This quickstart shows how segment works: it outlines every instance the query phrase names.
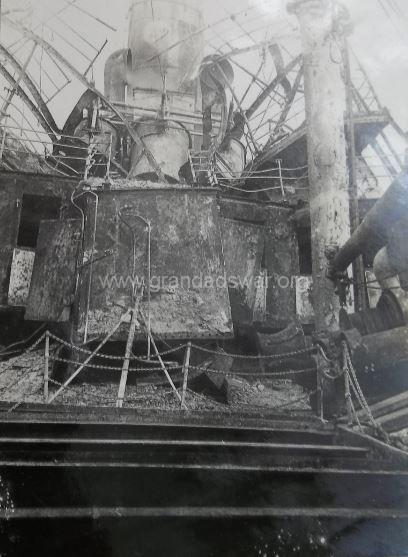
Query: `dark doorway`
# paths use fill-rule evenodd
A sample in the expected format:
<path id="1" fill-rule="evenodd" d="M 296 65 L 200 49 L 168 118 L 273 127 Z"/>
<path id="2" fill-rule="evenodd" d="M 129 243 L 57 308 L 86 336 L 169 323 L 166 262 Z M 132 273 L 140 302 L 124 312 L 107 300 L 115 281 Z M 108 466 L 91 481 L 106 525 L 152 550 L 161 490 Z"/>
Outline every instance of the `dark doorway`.
<path id="1" fill-rule="evenodd" d="M 18 234 L 17 247 L 36 248 L 40 222 L 43 220 L 55 220 L 59 219 L 61 204 L 61 198 L 57 197 L 48 196 L 30 195 L 24 194 L 22 200 L 22 204 L 19 229 Z"/>
<path id="2" fill-rule="evenodd" d="M 297 229 L 297 235 L 299 251 L 299 259 L 300 275 L 312 275 L 312 251 L 311 232 L 311 228 L 302 227 Z"/>

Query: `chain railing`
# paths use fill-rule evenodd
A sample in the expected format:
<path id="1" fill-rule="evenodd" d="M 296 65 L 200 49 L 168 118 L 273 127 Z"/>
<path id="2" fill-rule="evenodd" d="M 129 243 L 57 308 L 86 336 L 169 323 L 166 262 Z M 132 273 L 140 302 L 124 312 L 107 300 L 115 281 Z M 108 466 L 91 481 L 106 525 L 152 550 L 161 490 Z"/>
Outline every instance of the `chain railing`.
<path id="1" fill-rule="evenodd" d="M 367 416 L 369 423 L 376 434 L 379 437 L 388 444 L 390 444 L 390 438 L 388 434 L 381 425 L 374 417 L 357 377 L 357 374 L 352 362 L 349 348 L 346 342 L 343 341 L 342 346 L 343 366 L 343 370 L 345 382 L 345 395 L 349 421 L 350 425 L 356 424 L 361 431 L 364 431 L 361 421 L 358 415 L 353 401 L 352 392 L 353 392 L 355 399 L 363 412 Z"/>
<path id="2" fill-rule="evenodd" d="M 266 377 L 270 379 L 287 378 L 314 374 L 316 378 L 316 390 L 303 396 L 299 400 L 306 398 L 311 394 L 318 396 L 317 413 L 324 420 L 323 402 L 324 390 L 323 380 L 335 381 L 343 377 L 345 402 L 350 426 L 356 424 L 363 432 L 362 420 L 356 410 L 355 403 L 359 405 L 363 413 L 367 416 L 369 424 L 380 438 L 388 442 L 390 438 L 374 417 L 357 377 L 347 344 L 342 342 L 342 363 L 339 368 L 338 361 L 329 359 L 320 345 L 280 354 L 262 355 L 250 355 L 215 350 L 189 342 L 171 348 L 159 352 L 154 344 L 156 352 L 150 358 L 132 355 L 128 358 L 132 364 L 128 371 L 139 374 L 165 372 L 173 393 L 183 409 L 187 410 L 186 396 L 189 391 L 189 373 L 194 372 L 204 372 L 210 375 L 221 375 L 227 378 L 259 378 Z M 73 388 L 71 382 L 84 369 L 119 372 L 123 369 L 121 365 L 112 365 L 112 362 L 124 362 L 124 356 L 104 353 L 101 349 L 112 335 L 108 335 L 99 345 L 99 350 L 91 350 L 83 346 L 79 346 L 65 340 L 47 331 L 16 358 L 3 362 L 6 366 L 0 367 L 0 377 L 12 368 L 16 361 L 33 352 L 42 345 L 44 350 L 42 385 L 26 389 L 21 396 L 8 411 L 12 412 L 32 396 L 43 389 L 43 399 L 46 404 L 51 404 L 66 388 Z M 211 365 L 214 359 L 219 357 L 251 363 L 252 369 L 219 369 Z M 51 366 L 57 363 L 65 364 L 75 368 L 69 379 L 62 383 L 51 377 Z M 301 369 L 284 369 L 286 362 L 295 357 L 314 356 L 317 365 Z M 193 352 L 205 354 L 209 357 L 205 364 L 200 365 L 192 364 Z M 169 378 L 174 371 L 181 372 L 182 377 L 181 386 L 177 389 Z M 261 366 L 254 368 L 253 363 L 275 362 L 277 368 L 264 372 Z M 1 388 L 0 393 L 10 390 L 21 380 L 21 376 Z M 117 399 L 101 400 L 101 396 L 92 394 L 99 406 L 101 402 L 117 403 Z M 62 347 L 71 353 L 71 357 L 62 357 L 59 353 Z M 166 361 L 165 358 L 173 355 L 176 361 Z M 296 399 L 282 405 L 284 407 L 294 404 Z M 107 363 L 94 363 L 94 357 Z M 50 394 L 50 386 L 56 387 L 55 391 Z M 39 373 L 37 369 L 29 373 Z M 182 359 L 183 364 L 177 363 Z"/>
<path id="3" fill-rule="evenodd" d="M 251 378 L 255 379 L 263 377 L 272 379 L 287 378 L 310 374 L 316 374 L 316 367 L 310 367 L 303 369 L 290 369 L 284 370 L 284 363 L 291 357 L 305 355 L 312 355 L 317 351 L 315 347 L 290 352 L 278 355 L 254 355 L 234 354 L 208 348 L 188 342 L 159 352 L 154 344 L 156 352 L 151 358 L 132 355 L 128 358 L 132 365 L 128 371 L 135 373 L 164 373 L 178 402 L 183 409 L 187 410 L 186 396 L 189 391 L 189 372 L 204 372 L 210 375 L 221 375 L 225 377 Z M 43 345 L 43 378 L 41 386 L 36 385 L 34 390 L 29 389 L 23 392 L 20 400 L 16 401 L 9 411 L 15 410 L 30 397 L 42 390 L 44 403 L 51 404 L 64 390 L 73 388 L 71 383 L 83 370 L 112 371 L 120 373 L 123 369 L 122 365 L 115 365 L 114 361 L 123 364 L 124 356 L 104 353 L 101 349 L 112 335 L 108 335 L 99 345 L 97 349 L 93 351 L 83 346 L 79 346 L 65 340 L 48 331 L 46 331 L 26 350 L 0 370 L 0 375 L 11 369 L 16 361 Z M 192 360 L 193 352 L 200 352 L 209 356 L 231 358 L 251 363 L 251 368 L 243 370 L 219 369 L 210 365 L 212 361 L 207 365 L 193 365 Z M 52 376 L 51 369 L 54 364 L 64 364 L 74 369 L 69 378 L 63 382 L 56 381 Z M 276 369 L 265 372 L 253 367 L 254 362 L 262 363 L 266 361 L 277 362 Z M 181 372 L 182 378 L 181 387 L 177 390 L 171 378 L 171 373 Z M 62 347 L 70 352 L 70 356 L 64 357 L 59 354 Z M 174 355 L 176 361 L 170 362 L 164 359 Z M 12 387 L 8 385 L 3 388 L 4 392 Z M 102 401 L 95 396 L 96 401 L 100 404 Z M 110 399 L 109 402 L 117 402 L 117 400 Z M 177 364 L 182 358 L 183 364 Z M 92 361 L 97 358 L 98 362 Z"/>

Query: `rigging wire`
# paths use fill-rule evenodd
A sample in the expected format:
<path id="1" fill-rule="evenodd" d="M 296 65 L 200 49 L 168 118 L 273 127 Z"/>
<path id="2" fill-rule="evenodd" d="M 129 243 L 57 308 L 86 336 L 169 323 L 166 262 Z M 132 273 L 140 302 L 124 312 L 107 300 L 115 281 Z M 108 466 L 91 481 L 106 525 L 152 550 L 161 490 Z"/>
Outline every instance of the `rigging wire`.
<path id="1" fill-rule="evenodd" d="M 388 0 L 377 0 L 382 10 L 386 15 L 392 25 L 402 40 L 406 43 L 408 42 L 407 37 L 402 31 L 401 27 L 397 24 L 396 18 L 400 23 L 400 16 L 391 5 Z M 393 16 L 389 10 L 392 9 Z"/>

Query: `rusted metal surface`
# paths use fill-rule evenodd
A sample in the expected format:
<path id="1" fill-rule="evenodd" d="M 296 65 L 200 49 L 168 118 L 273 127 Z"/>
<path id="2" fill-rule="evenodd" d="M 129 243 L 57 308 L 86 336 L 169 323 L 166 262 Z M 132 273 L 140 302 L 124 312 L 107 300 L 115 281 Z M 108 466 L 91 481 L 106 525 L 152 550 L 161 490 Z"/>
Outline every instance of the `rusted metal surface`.
<path id="1" fill-rule="evenodd" d="M 355 313 L 347 313 L 344 311 L 341 312 L 340 321 L 340 327 L 345 330 L 355 328 L 363 335 L 371 334 L 401 327 L 407 324 L 407 320 L 400 306 L 399 299 L 395 296 L 393 291 L 387 290 L 381 294 L 376 307 Z"/>
<path id="2" fill-rule="evenodd" d="M 5 187 L 1 183 L 0 196 L 0 286 L 0 305 L 6 305 L 7 301 L 9 278 L 10 269 L 13 255 L 13 250 L 17 240 L 20 206 L 17 202 L 18 198 L 11 188 Z"/>
<path id="3" fill-rule="evenodd" d="M 166 121 L 156 119 L 149 122 L 143 122 L 138 125 L 137 130 L 147 147 L 153 155 L 164 173 L 167 176 L 175 182 L 179 181 L 179 172 L 182 166 L 188 162 L 188 153 L 190 142 L 190 136 L 184 127 L 175 123 L 170 126 Z M 140 147 L 134 146 L 131 155 L 131 169 L 129 173 L 129 177 L 145 176 L 151 174 L 152 171 L 148 159 L 143 153 Z"/>
<path id="4" fill-rule="evenodd" d="M 399 276 L 401 287 L 406 290 L 408 290 L 408 244 L 407 240 L 408 236 L 408 217 L 400 220 L 389 232 L 389 241 L 387 249 L 389 263 L 391 268 L 395 269 Z"/>
<path id="5" fill-rule="evenodd" d="M 291 322 L 285 329 L 273 334 L 269 333 L 257 332 L 255 337 L 258 351 L 261 355 L 276 356 L 304 350 L 307 346 L 307 341 L 299 319 L 294 318 Z M 284 356 L 282 361 L 270 360 L 260 360 L 260 367 L 266 372 L 270 370 L 275 373 L 278 368 L 281 372 L 299 369 L 314 369 L 316 362 L 312 356 L 302 354 L 298 356 L 295 355 L 291 357 Z M 297 381 L 307 384 L 315 385 L 316 379 L 316 375 L 312 373 L 310 376 L 298 377 Z"/>
<path id="6" fill-rule="evenodd" d="M 340 303 L 333 284 L 327 276 L 328 264 L 327 253 L 331 246 L 344 244 L 350 234 L 350 227 L 348 175 L 344 126 L 344 116 L 346 109 L 346 90 L 343 73 L 344 67 L 342 60 L 341 43 L 344 36 L 345 19 L 341 19 L 331 3 L 319 0 L 312 3 L 308 1 L 291 3 L 288 7 L 299 18 L 304 64 L 304 82 L 307 128 L 308 160 L 310 195 L 310 207 L 312 238 L 313 302 L 317 329 L 337 330 L 338 324 L 338 313 L 340 309 Z M 313 10 L 309 9 L 313 3 Z"/>
<path id="7" fill-rule="evenodd" d="M 368 369 L 387 370 L 403 361 L 408 361 L 408 327 L 405 326 L 364 336 L 363 337 L 357 329 L 352 329 L 343 333 L 343 337 L 348 343 L 353 363 L 357 370 L 362 371 Z"/>
<path id="8" fill-rule="evenodd" d="M 266 321 L 267 295 L 267 273 L 266 269 L 261 269 L 259 279 L 256 290 L 255 297 L 254 309 L 253 318 L 254 322 L 259 322 L 261 323 Z"/>
<path id="9" fill-rule="evenodd" d="M 88 332 L 90 336 L 105 334 L 115 326 L 124 310 L 131 306 L 132 283 L 147 281 L 147 233 L 138 216 L 151 223 L 151 299 L 150 310 L 153 335 L 170 338 L 218 337 L 231 336 L 232 332 L 231 315 L 222 249 L 220 225 L 216 201 L 213 194 L 187 188 L 160 189 L 119 190 L 100 193 L 95 244 L 93 246 L 93 218 L 95 207 L 90 201 L 86 210 L 87 218 L 84 244 L 85 256 L 88 261 L 90 253 L 103 254 L 109 249 L 111 254 L 96 261 L 93 266 L 91 293 L 88 318 Z M 79 319 L 78 334 L 83 335 L 86 319 L 86 286 L 89 279 L 90 265 L 82 268 L 80 279 Z M 134 276 L 133 271 L 133 236 L 118 216 L 122 207 L 127 207 L 126 220 L 134 230 L 135 243 Z M 147 294 L 139 304 L 144 315 L 148 314 Z M 126 338 L 127 332 L 124 326 L 117 337 Z M 139 330 L 136 338 L 146 338 L 145 332 Z"/>
<path id="10" fill-rule="evenodd" d="M 291 351 L 301 350 L 306 347 L 306 342 L 301 323 L 295 318 L 285 329 L 274 334 L 257 333 L 257 340 L 259 352 L 264 355 L 274 355 L 285 354 Z"/>
<path id="11" fill-rule="evenodd" d="M 299 261 L 298 244 L 294 222 L 289 219 L 292 212 L 289 208 L 241 200 L 222 198 L 220 202 L 221 215 L 227 219 L 233 219 L 241 222 L 244 227 L 252 223 L 264 227 L 264 262 L 265 268 L 261 277 L 259 268 L 257 286 L 259 300 L 264 310 L 257 312 L 257 321 L 261 321 L 277 329 L 286 327 L 296 314 L 296 285 L 295 278 L 299 273 Z"/>
<path id="12" fill-rule="evenodd" d="M 24 194 L 43 196 L 61 197 L 64 206 L 68 206 L 71 194 L 77 185 L 77 182 L 63 178 L 25 174 L 24 172 L 9 173 L 0 171 L 0 290 L 0 306 L 8 306 L 9 283 L 13 252 L 17 246 L 22 200 Z"/>
<path id="13" fill-rule="evenodd" d="M 312 324 L 314 321 L 314 312 L 312 302 L 312 290 L 313 280 L 311 276 L 299 276 L 295 277 L 296 285 L 296 313 L 299 318 L 303 324 Z"/>
<path id="14" fill-rule="evenodd" d="M 80 221 L 71 219 L 64 221 L 42 221 L 40 227 L 29 297 L 27 302 L 26 319 L 33 320 L 56 322 L 67 321 L 70 316 L 70 307 L 73 302 L 73 295 L 75 286 L 78 243 L 80 235 Z"/>
<path id="15" fill-rule="evenodd" d="M 267 282 L 267 321 L 270 326 L 279 329 L 287 326 L 296 314 L 296 290 L 294 277 L 299 275 L 299 267 L 298 244 L 294 226 L 288 219 L 290 213 L 286 210 L 274 207 L 269 207 L 269 218 L 265 233 L 265 265 L 268 273 Z"/>
<path id="16" fill-rule="evenodd" d="M 223 218 L 241 220 L 245 222 L 251 222 L 255 224 L 265 224 L 268 219 L 268 214 L 269 208 L 264 203 L 258 202 L 253 202 L 243 199 L 234 199 L 223 197 L 219 199 L 220 213 Z"/>
<path id="17" fill-rule="evenodd" d="M 264 246 L 264 231 L 262 226 L 229 219 L 222 219 L 223 245 L 231 305 L 232 319 L 235 326 L 252 324 L 257 286 L 260 276 L 260 269 Z"/>
<path id="18" fill-rule="evenodd" d="M 366 270 L 365 275 L 367 286 L 367 293 L 369 301 L 370 308 L 374 308 L 376 307 L 381 296 L 381 288 L 372 270 Z"/>
<path id="19" fill-rule="evenodd" d="M 8 305 L 20 307 L 27 305 L 26 304 L 29 293 L 35 255 L 35 251 L 31 249 L 23 249 L 15 248 L 13 254 L 13 258 L 11 266 L 8 299 Z"/>

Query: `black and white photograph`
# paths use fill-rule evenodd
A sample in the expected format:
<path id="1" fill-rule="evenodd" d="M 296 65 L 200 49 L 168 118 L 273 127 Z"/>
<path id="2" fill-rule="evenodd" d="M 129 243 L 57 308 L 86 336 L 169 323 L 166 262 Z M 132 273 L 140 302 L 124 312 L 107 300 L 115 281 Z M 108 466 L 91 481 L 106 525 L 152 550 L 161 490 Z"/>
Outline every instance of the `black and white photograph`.
<path id="1" fill-rule="evenodd" d="M 0 557 L 408 557 L 408 4 L 401 0 L 0 0 Z"/>

